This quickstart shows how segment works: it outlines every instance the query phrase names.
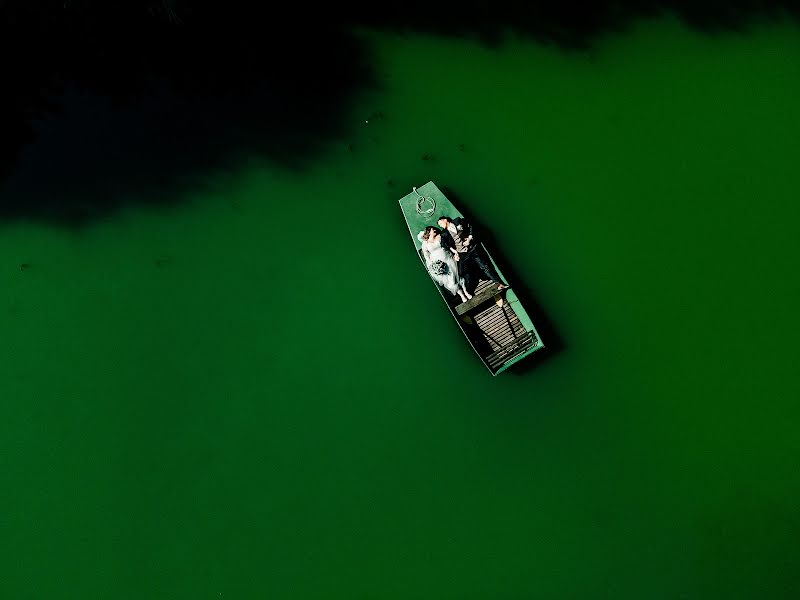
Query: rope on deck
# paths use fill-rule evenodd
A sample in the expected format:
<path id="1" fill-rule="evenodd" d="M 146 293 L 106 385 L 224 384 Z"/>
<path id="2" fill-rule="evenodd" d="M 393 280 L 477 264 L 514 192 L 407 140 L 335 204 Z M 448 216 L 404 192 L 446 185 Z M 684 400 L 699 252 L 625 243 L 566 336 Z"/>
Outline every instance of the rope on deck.
<path id="1" fill-rule="evenodd" d="M 434 213 L 436 205 L 435 201 L 431 197 L 423 196 L 417 192 L 417 187 L 412 187 L 413 191 L 418 197 L 416 204 L 416 210 L 418 214 L 425 217 L 429 217 Z M 430 208 L 426 209 L 422 209 L 425 201 L 430 202 Z"/>

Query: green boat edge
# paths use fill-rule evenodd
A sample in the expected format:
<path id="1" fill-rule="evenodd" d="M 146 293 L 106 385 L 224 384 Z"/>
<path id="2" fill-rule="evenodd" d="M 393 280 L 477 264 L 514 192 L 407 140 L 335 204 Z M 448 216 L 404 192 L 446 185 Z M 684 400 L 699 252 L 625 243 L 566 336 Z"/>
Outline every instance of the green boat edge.
<path id="1" fill-rule="evenodd" d="M 430 181 L 398 200 L 418 256 L 428 276 L 427 269 L 421 256 L 421 243 L 416 234 L 429 225 L 436 225 L 436 219 L 443 214 L 453 217 L 463 217 L 462 214 L 433 182 Z M 531 319 L 519 300 L 511 285 L 506 279 L 493 257 L 486 247 L 481 242 L 483 248 L 503 283 L 510 287 L 505 291 L 507 301 L 516 314 L 525 330 L 534 334 L 536 343 L 523 352 L 514 356 L 497 369 L 493 370 L 473 344 L 463 327 L 458 316 L 439 285 L 429 277 L 456 321 L 468 342 L 475 352 L 492 375 L 496 376 L 520 361 L 545 347 L 543 342 Z M 434 203 L 434 211 L 428 215 L 421 214 L 417 210 L 417 202 L 420 197 L 431 199 Z"/>

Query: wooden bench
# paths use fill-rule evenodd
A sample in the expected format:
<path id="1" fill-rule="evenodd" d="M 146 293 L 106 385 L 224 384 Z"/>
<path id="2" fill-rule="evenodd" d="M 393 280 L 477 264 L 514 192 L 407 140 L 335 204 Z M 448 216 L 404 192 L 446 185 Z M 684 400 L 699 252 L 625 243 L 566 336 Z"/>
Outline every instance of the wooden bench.
<path id="1" fill-rule="evenodd" d="M 497 289 L 496 285 L 492 285 L 477 293 L 469 300 L 456 306 L 455 308 L 456 312 L 459 316 L 463 315 L 489 301 L 494 301 L 495 296 L 511 288 Z"/>

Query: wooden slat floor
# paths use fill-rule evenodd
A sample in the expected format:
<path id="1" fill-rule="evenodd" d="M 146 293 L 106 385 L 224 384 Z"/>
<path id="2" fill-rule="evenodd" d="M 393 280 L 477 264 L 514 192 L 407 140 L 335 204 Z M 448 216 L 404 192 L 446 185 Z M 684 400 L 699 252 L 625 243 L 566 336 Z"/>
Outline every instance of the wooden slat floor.
<path id="1" fill-rule="evenodd" d="M 491 347 L 492 352 L 511 342 L 516 337 L 524 335 L 526 331 L 520 322 L 517 316 L 509 306 L 507 301 L 505 300 L 500 308 L 493 302 L 488 307 L 477 313 L 473 317 L 484 337 Z M 476 295 L 485 290 L 496 283 L 481 280 L 474 293 Z"/>

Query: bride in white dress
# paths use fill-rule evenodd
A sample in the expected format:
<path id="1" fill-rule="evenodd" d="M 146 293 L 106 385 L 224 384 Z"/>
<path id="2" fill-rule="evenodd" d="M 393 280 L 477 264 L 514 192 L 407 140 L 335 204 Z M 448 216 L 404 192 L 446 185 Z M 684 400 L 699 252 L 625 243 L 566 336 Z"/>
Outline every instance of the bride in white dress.
<path id="1" fill-rule="evenodd" d="M 463 303 L 473 296 L 467 292 L 464 280 L 458 273 L 457 255 L 443 245 L 441 236 L 437 227 L 429 226 L 418 234 L 418 238 L 421 242 L 423 254 L 427 270 L 436 283 L 448 290 L 453 296 L 458 295 Z"/>

